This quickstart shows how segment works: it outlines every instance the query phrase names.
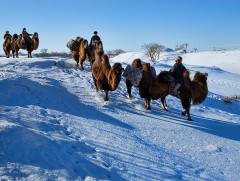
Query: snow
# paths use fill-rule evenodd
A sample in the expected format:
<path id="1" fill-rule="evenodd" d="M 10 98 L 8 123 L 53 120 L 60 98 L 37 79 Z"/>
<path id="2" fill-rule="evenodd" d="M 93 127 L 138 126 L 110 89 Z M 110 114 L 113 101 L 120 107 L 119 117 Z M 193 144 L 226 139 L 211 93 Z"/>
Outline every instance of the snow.
<path id="1" fill-rule="evenodd" d="M 191 114 L 193 121 L 191 122 L 181 115 L 182 108 L 180 102 L 177 98 L 168 96 L 167 100 L 169 112 L 162 110 L 159 100 L 151 102 L 152 111 L 145 110 L 143 100 L 139 97 L 137 88 L 133 87 L 133 100 L 128 100 L 123 77 L 116 91 L 110 93 L 108 102 L 103 102 L 103 92 L 96 92 L 92 79 L 89 62 L 85 62 L 85 71 L 76 68 L 72 59 L 54 57 L 40 58 L 31 58 L 21 57 L 17 59 L 0 57 L 0 176 L 0 180 L 83 180 L 87 181 L 98 180 L 215 180 L 240 180 L 240 168 L 239 164 L 240 156 L 240 103 L 232 99 L 231 104 L 226 104 L 222 99 L 226 96 L 240 95 L 240 49 L 235 51 L 213 52 L 205 52 L 181 54 L 180 52 L 163 52 L 159 60 L 152 64 L 156 69 L 158 74 L 161 70 L 169 70 L 178 54 L 182 56 L 184 64 L 193 76 L 195 71 L 208 72 L 209 93 L 207 98 L 201 105 L 191 105 Z M 127 52 L 111 59 L 111 65 L 115 62 L 121 62 L 124 68 L 135 58 L 140 58 L 147 63 L 151 61 L 141 52 Z"/>

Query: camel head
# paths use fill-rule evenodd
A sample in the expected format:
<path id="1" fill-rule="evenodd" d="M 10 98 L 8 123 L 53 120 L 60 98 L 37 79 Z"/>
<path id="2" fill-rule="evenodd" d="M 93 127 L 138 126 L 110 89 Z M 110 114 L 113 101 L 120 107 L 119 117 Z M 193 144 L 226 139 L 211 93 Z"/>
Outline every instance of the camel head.
<path id="1" fill-rule="evenodd" d="M 119 75 L 121 75 L 124 70 L 124 69 L 121 65 L 120 63 L 115 63 L 112 67 L 112 68 L 117 75 L 121 74 Z"/>
<path id="2" fill-rule="evenodd" d="M 120 63 L 114 63 L 109 72 L 107 77 L 108 81 L 108 83 L 110 86 L 110 90 L 112 91 L 116 90 L 120 82 L 123 70 L 124 70 L 121 65 Z"/>
<path id="3" fill-rule="evenodd" d="M 136 68 L 142 68 L 142 66 L 141 59 L 137 58 L 138 59 L 134 59 L 132 63 L 132 66 Z"/>
<path id="4" fill-rule="evenodd" d="M 95 52 L 95 54 L 102 55 L 104 53 L 103 48 L 102 41 L 95 40 L 92 44 L 93 46 L 93 48 Z"/>
<path id="5" fill-rule="evenodd" d="M 18 39 L 18 35 L 17 34 L 13 34 L 12 40 L 14 40 Z"/>
<path id="6" fill-rule="evenodd" d="M 33 37 L 34 39 L 34 37 L 38 37 L 38 33 L 36 32 L 34 32 Z"/>
<path id="7" fill-rule="evenodd" d="M 194 76 L 193 80 L 204 83 L 208 81 L 207 80 L 208 73 L 206 73 L 196 72 Z"/>
<path id="8" fill-rule="evenodd" d="M 142 65 L 142 70 L 148 72 L 152 71 L 151 70 L 150 66 L 151 68 L 150 63 L 146 63 Z"/>

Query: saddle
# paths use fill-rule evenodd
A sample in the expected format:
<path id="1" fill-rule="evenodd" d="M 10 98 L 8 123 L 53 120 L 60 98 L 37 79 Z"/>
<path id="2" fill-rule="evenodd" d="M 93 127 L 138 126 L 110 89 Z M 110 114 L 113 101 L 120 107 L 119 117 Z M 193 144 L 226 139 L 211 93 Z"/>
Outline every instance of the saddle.
<path id="1" fill-rule="evenodd" d="M 122 76 L 131 81 L 134 86 L 138 86 L 142 78 L 142 70 L 138 68 L 136 68 L 130 65 L 126 65 L 128 66 L 124 69 L 124 72 Z"/>
<path id="2" fill-rule="evenodd" d="M 66 46 L 72 51 L 76 51 L 78 46 L 78 43 L 74 40 L 72 39 L 68 41 Z"/>
<path id="3" fill-rule="evenodd" d="M 173 91 L 174 88 L 176 84 L 175 78 L 173 76 L 170 81 L 168 93 L 173 96 L 179 98 L 180 98 L 180 95 Z"/>

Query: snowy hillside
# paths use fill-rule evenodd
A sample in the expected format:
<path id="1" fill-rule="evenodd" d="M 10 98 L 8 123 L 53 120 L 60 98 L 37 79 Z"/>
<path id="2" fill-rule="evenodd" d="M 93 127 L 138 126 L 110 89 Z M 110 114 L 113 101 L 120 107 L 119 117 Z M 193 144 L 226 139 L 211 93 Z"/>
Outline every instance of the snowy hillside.
<path id="1" fill-rule="evenodd" d="M 178 99 L 171 96 L 167 97 L 169 112 L 164 111 L 161 107 L 160 100 L 152 101 L 152 111 L 144 110 L 144 101 L 139 97 L 137 88 L 133 88 L 133 100 L 128 100 L 123 77 L 117 90 L 109 94 L 109 102 L 103 102 L 103 92 L 96 93 L 91 75 L 90 66 L 86 61 L 84 72 L 75 67 L 73 60 L 64 58 L 34 58 L 30 59 L 23 57 L 17 59 L 0 57 L 0 180 L 7 180 L 141 180 L 145 181 L 164 180 L 240 180 L 240 168 L 239 164 L 240 156 L 240 103 L 236 101 L 226 104 L 221 100 L 226 96 L 240 95 L 240 51 L 228 51 L 226 52 L 210 52 L 190 53 L 182 55 L 184 64 L 193 77 L 195 71 L 207 72 L 209 74 L 208 81 L 209 93 L 207 99 L 200 105 L 192 105 L 191 110 L 192 122 L 187 121 L 186 117 L 181 116 L 182 107 Z M 162 70 L 169 70 L 175 59 L 180 53 L 173 52 L 162 54 L 160 60 L 153 65 L 158 73 Z M 128 52 L 113 58 L 110 63 L 121 62 L 124 68 L 135 58 L 140 58 L 144 61 L 149 61 L 142 52 Z"/>

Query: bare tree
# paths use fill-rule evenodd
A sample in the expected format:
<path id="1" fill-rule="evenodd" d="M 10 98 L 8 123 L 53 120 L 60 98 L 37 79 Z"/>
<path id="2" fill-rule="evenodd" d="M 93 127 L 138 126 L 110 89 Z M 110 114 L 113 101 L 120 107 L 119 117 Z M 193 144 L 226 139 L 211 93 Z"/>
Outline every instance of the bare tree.
<path id="1" fill-rule="evenodd" d="M 107 50 L 106 53 L 109 57 L 110 58 L 111 58 L 118 55 L 122 53 L 125 53 L 125 51 L 121 49 L 117 49 L 115 50 Z"/>
<path id="2" fill-rule="evenodd" d="M 159 59 L 160 58 L 160 54 L 165 48 L 165 46 L 163 45 L 158 44 L 156 48 L 156 59 Z"/>
<path id="3" fill-rule="evenodd" d="M 175 51 L 176 49 L 176 51 L 179 50 L 185 50 L 185 52 L 187 52 L 187 48 L 189 44 L 190 43 L 182 43 L 184 44 L 176 45 Z"/>
<path id="4" fill-rule="evenodd" d="M 48 50 L 49 49 L 43 48 L 45 49 L 41 49 L 40 52 L 43 54 L 47 54 Z"/>
<path id="5" fill-rule="evenodd" d="M 157 43 L 148 43 L 150 44 L 145 44 L 141 47 L 145 50 L 145 54 L 149 57 L 150 57 L 151 60 L 154 61 L 160 58 L 160 52 L 165 48 L 164 46 Z"/>
<path id="6" fill-rule="evenodd" d="M 145 54 L 149 57 L 150 57 L 151 60 L 154 60 L 155 59 L 155 55 L 156 51 L 154 44 L 156 43 L 152 43 L 148 44 L 145 44 L 141 47 L 145 50 Z"/>
<path id="7" fill-rule="evenodd" d="M 197 48 L 193 48 L 193 51 L 196 52 L 199 50 Z"/>

